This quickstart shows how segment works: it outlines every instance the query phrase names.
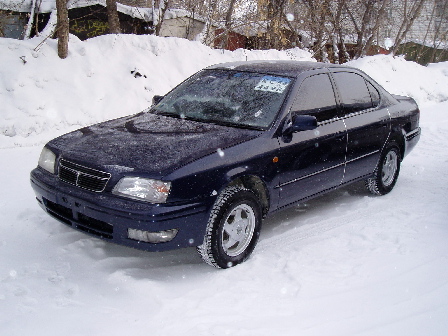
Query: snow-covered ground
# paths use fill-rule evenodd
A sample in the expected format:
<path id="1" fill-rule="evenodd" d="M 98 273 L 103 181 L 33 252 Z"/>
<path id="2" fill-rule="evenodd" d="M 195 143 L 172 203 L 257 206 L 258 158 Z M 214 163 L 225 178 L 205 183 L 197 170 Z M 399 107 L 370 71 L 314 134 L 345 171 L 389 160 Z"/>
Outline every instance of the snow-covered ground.
<path id="1" fill-rule="evenodd" d="M 69 59 L 57 59 L 55 42 L 50 40 L 37 51 L 32 51 L 41 40 L 18 41 L 0 38 L 0 183 L 2 190 L 0 197 L 0 335 L 14 336 L 33 335 L 136 335 L 342 335 L 442 336 L 448 333 L 448 150 L 448 63 L 424 67 L 396 58 L 385 56 L 370 57 L 350 63 L 363 69 L 393 93 L 411 95 L 420 103 L 422 134 L 419 144 L 404 161 L 397 185 L 391 193 L 382 197 L 373 197 L 364 190 L 362 183 L 353 185 L 276 214 L 265 221 L 260 241 L 252 257 L 245 263 L 227 270 L 217 270 L 203 263 L 192 248 L 160 253 L 148 253 L 106 243 L 69 229 L 44 213 L 38 206 L 28 181 L 29 171 L 35 167 L 42 145 L 54 136 L 91 123 L 137 112 L 150 104 L 153 94 L 162 94 L 183 79 L 202 67 L 223 61 L 253 59 L 311 59 L 305 51 L 248 51 L 224 52 L 179 39 L 160 39 L 149 36 L 106 36 L 82 42 L 72 38 Z M 132 70 L 136 70 L 143 76 L 135 78 Z"/>

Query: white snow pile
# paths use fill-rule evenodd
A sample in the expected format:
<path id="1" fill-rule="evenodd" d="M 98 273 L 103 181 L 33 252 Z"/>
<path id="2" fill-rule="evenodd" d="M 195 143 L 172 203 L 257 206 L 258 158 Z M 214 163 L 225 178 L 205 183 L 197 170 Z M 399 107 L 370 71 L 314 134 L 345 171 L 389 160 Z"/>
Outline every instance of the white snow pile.
<path id="1" fill-rule="evenodd" d="M 161 38 L 153 36 L 109 35 L 81 41 L 71 34 L 69 58 L 62 60 L 56 54 L 57 44 L 55 40 L 38 38 L 24 41 L 0 38 L 0 96 L 2 103 L 0 131 L 0 148 L 37 144 L 42 144 L 52 137 L 80 127 L 105 120 L 139 112 L 150 105 L 154 94 L 164 94 L 193 73 L 209 65 L 222 62 L 264 59 L 277 59 L 312 60 L 310 53 L 296 48 L 282 52 L 275 50 L 259 51 L 237 50 L 233 52 L 211 49 L 199 43 L 176 38 Z M 419 104 L 448 100 L 448 63 L 432 67 L 424 67 L 399 57 L 373 56 L 348 63 L 364 70 L 391 92 L 414 97 Z"/>
<path id="2" fill-rule="evenodd" d="M 104 36 L 83 42 L 71 37 L 69 58 L 61 61 L 56 54 L 56 42 L 50 39 L 34 52 L 41 40 L 19 41 L 0 38 L 0 172 L 0 335 L 132 336 L 270 336 L 274 335 L 291 336 L 446 336 L 448 328 L 448 146 L 448 112 L 447 63 L 422 67 L 399 58 L 381 56 L 369 57 L 350 63 L 363 69 L 393 93 L 411 95 L 420 102 L 422 135 L 418 145 L 403 161 L 398 181 L 393 191 L 382 197 L 372 197 L 360 182 L 272 215 L 264 221 L 260 239 L 252 257 L 244 263 L 228 270 L 218 270 L 203 263 L 193 248 L 152 254 L 108 243 L 76 231 L 50 217 L 38 206 L 29 182 L 29 172 L 36 167 L 42 144 L 56 135 L 87 124 L 140 111 L 149 105 L 154 94 L 163 94 L 186 77 L 208 64 L 226 61 L 252 59 L 311 59 L 308 53 L 296 49 L 284 52 L 239 50 L 232 53 L 212 50 L 197 43 L 173 38 L 165 39 L 148 36 Z"/>
<path id="3" fill-rule="evenodd" d="M 444 62 L 435 64 L 431 64 L 426 67 L 419 65 L 418 63 L 406 61 L 403 57 L 393 57 L 385 55 L 375 55 L 377 56 L 365 57 L 345 64 L 351 66 L 361 69 L 367 73 L 384 87 L 388 91 L 395 94 L 413 97 L 420 105 L 428 103 L 441 102 L 448 100 L 448 62 Z"/>
<path id="4" fill-rule="evenodd" d="M 105 120 L 139 112 L 150 105 L 154 94 L 164 94 L 190 75 L 204 67 L 221 62 L 266 59 L 277 59 L 312 60 L 310 53 L 296 48 L 281 52 L 276 50 L 254 51 L 239 49 L 233 52 L 211 49 L 199 43 L 176 38 L 161 38 L 153 36 L 109 35 L 81 41 L 71 34 L 69 57 L 63 60 L 58 58 L 56 40 L 37 38 L 26 41 L 0 38 L 0 98 L 2 102 L 0 132 L 0 148 L 38 144 L 44 143 L 53 137 L 74 129 Z M 448 100 L 448 62 L 434 67 L 424 67 L 399 57 L 373 56 L 348 63 L 364 70 L 391 92 L 414 97 L 421 104 Z"/>
<path id="5" fill-rule="evenodd" d="M 49 39 L 42 44 L 40 38 L 22 41 L 12 39 L 0 38 L 0 96 L 1 103 L 0 148 L 43 143 L 57 135 L 86 125 L 121 116 L 136 113 L 150 106 L 154 94 L 164 94 L 192 74 L 207 66 L 222 62 L 267 59 L 279 59 L 312 60 L 309 53 L 298 49 L 292 49 L 285 52 L 274 50 L 259 51 L 237 50 L 233 52 L 212 49 L 199 43 L 177 38 L 162 38 L 154 36 L 118 35 L 108 35 L 81 41 L 71 34 L 68 59 L 60 60 L 57 55 L 57 41 Z"/>

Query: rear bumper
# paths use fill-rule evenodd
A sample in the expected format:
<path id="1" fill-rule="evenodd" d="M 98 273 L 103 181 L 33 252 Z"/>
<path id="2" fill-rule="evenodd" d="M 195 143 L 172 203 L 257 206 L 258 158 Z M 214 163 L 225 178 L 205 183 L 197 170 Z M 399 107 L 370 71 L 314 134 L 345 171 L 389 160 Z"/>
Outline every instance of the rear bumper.
<path id="1" fill-rule="evenodd" d="M 57 177 L 37 168 L 30 173 L 31 184 L 39 204 L 47 213 L 61 222 L 77 230 L 107 241 L 126 246 L 148 251 L 159 251 L 170 250 L 190 246 L 196 246 L 202 244 L 208 219 L 209 209 L 211 205 L 201 202 L 177 205 L 162 204 L 158 205 L 124 199 L 105 193 L 95 193 L 72 186 L 60 181 Z M 128 238 L 128 229 L 133 229 L 156 232 L 174 229 L 178 229 L 177 235 L 169 242 L 153 244 Z"/>
<path id="2" fill-rule="evenodd" d="M 406 156 L 415 146 L 419 140 L 421 135 L 421 129 L 419 126 L 412 131 L 408 133 L 405 134 L 405 142 L 406 140 L 404 156 Z"/>

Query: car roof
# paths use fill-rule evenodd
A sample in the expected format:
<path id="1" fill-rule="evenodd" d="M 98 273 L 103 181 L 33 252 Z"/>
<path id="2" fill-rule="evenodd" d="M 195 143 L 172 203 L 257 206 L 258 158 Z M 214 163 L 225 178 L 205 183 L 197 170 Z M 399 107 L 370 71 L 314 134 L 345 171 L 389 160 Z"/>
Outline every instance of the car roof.
<path id="1" fill-rule="evenodd" d="M 346 69 L 349 67 L 329 63 L 325 63 L 305 61 L 279 60 L 265 60 L 261 61 L 253 61 L 233 62 L 217 64 L 209 67 L 206 69 L 219 69 L 244 71 L 266 73 L 277 75 L 292 77 L 296 77 L 303 72 L 316 69 L 327 68 L 342 68 Z"/>

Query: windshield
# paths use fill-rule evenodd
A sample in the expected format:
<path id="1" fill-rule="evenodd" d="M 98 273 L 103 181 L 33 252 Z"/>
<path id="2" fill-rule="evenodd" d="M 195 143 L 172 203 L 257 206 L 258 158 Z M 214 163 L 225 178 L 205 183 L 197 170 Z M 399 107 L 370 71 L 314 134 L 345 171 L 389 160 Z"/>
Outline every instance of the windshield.
<path id="1" fill-rule="evenodd" d="M 182 118 L 233 126 L 261 129 L 267 129 L 274 120 L 284 100 L 291 82 L 291 78 L 263 74 L 230 70 L 203 70 L 170 92 L 159 104 L 154 107 L 155 113 L 174 116 Z"/>

